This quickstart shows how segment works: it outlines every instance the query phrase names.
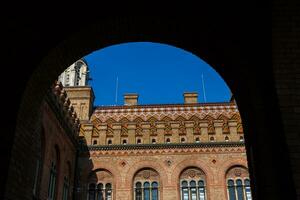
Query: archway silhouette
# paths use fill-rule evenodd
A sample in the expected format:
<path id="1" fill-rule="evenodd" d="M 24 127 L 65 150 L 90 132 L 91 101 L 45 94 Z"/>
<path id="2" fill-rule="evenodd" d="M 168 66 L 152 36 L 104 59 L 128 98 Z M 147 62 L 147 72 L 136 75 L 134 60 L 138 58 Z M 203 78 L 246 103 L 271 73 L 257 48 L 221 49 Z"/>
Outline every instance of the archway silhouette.
<path id="1" fill-rule="evenodd" d="M 279 112 L 276 102 L 266 100 L 275 96 L 275 91 L 272 80 L 264 79 L 265 72 L 257 73 L 258 68 L 268 64 L 262 57 L 261 51 L 254 57 L 248 55 L 249 51 L 239 43 L 233 43 L 234 37 L 228 38 L 229 32 L 214 32 L 209 23 L 203 24 L 204 30 L 197 30 L 199 22 L 195 19 L 178 18 L 174 19 L 146 18 L 138 19 L 130 18 L 123 20 L 117 19 L 104 19 L 96 24 L 86 26 L 69 38 L 70 31 L 66 30 L 66 35 L 61 35 L 55 44 L 63 39 L 62 43 L 53 48 L 45 45 L 44 50 L 40 55 L 32 59 L 31 65 L 37 66 L 24 91 L 20 104 L 15 131 L 14 141 L 20 140 L 20 135 L 30 135 L 30 123 L 36 121 L 36 114 L 47 88 L 65 67 L 87 54 L 93 51 L 107 46 L 124 42 L 139 41 L 150 41 L 170 44 L 191 52 L 200 57 L 212 66 L 225 80 L 234 94 L 242 116 L 249 162 L 249 168 L 254 197 L 264 199 L 269 198 L 276 199 L 285 195 L 282 191 L 290 191 L 291 195 L 295 193 L 290 171 L 288 158 L 281 126 Z M 10 180 L 14 180 L 13 169 L 8 176 Z M 17 152 L 12 151 L 11 157 L 17 157 Z M 31 168 L 31 163 L 26 163 L 25 168 Z M 218 23 L 219 29 L 226 28 Z M 284 175 L 278 172 L 285 170 Z M 253 45 L 248 48 L 254 50 Z M 281 158 L 279 163 L 276 158 Z M 269 118 L 272 112 L 273 118 Z M 271 136 L 276 138 L 269 140 Z M 278 155 L 276 157 L 269 155 Z M 274 174 L 277 174 L 276 180 Z"/>

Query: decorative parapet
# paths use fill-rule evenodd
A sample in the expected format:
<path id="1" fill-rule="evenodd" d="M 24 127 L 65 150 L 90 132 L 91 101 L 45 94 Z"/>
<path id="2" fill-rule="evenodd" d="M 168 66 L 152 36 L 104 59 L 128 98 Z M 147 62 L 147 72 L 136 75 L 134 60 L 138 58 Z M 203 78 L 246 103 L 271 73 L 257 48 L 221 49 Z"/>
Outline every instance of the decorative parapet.
<path id="1" fill-rule="evenodd" d="M 63 87 L 63 86 L 60 82 L 56 80 L 47 93 L 46 98 L 45 98 L 47 102 L 53 110 L 56 116 L 67 134 L 68 134 L 72 141 L 76 142 L 78 137 L 80 125 L 80 121 L 68 97 L 66 92 Z"/>

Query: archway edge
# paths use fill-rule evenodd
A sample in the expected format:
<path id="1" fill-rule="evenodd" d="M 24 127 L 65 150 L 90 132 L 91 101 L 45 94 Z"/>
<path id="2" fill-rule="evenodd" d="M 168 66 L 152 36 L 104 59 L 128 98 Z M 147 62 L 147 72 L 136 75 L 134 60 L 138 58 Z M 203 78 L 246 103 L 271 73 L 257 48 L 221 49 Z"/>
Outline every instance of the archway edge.
<path id="1" fill-rule="evenodd" d="M 39 64 L 29 81 L 23 94 L 18 115 L 16 134 L 21 133 L 22 127 L 31 122 L 29 121 L 37 121 L 35 117 L 38 112 L 38 106 L 41 102 L 47 89 L 64 69 L 76 60 L 96 50 L 112 45 L 127 42 L 147 41 L 168 44 L 189 51 L 202 59 L 215 69 L 224 79 L 236 96 L 236 97 L 238 104 L 244 101 L 238 101 L 241 90 L 236 90 L 241 87 L 244 92 L 240 95 L 244 98 L 252 95 L 251 93 L 256 91 L 249 89 L 252 88 L 260 89 L 256 87 L 256 83 L 243 78 L 248 76 L 247 70 L 252 68 L 248 67 L 242 67 L 251 64 L 240 55 L 240 47 L 235 45 L 228 39 L 224 33 L 216 31 L 207 23 L 203 23 L 201 29 L 199 29 L 199 19 L 176 19 L 165 19 L 150 17 L 152 18 L 141 18 L 137 19 L 131 18 L 124 20 L 116 18 L 114 19 L 105 19 L 95 24 L 83 26 L 79 32 L 72 34 L 73 29 L 66 31 L 69 37 L 54 48 L 41 60 L 37 61 Z M 245 101 L 245 106 L 238 107 L 251 109 L 250 101 Z M 41 78 L 41 74 L 47 74 L 46 77 Z M 247 127 L 245 127 L 245 134 L 247 134 Z M 240 77 L 235 75 L 240 73 Z M 32 104 L 27 102 L 35 102 Z M 258 132 L 254 130 L 251 132 Z M 250 142 L 252 140 L 245 140 Z"/>

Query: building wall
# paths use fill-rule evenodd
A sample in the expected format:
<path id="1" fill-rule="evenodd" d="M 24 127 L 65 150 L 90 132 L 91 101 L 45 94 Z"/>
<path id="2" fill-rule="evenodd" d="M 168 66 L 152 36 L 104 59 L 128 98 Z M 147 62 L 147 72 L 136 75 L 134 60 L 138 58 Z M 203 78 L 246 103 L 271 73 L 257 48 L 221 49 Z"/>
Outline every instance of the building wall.
<path id="1" fill-rule="evenodd" d="M 93 107 L 94 97 L 93 89 L 89 86 L 80 86 L 78 87 L 65 87 L 64 90 L 65 90 L 70 101 L 72 106 L 73 106 L 78 118 L 83 121 L 88 120 L 91 115 Z"/>
<path id="2" fill-rule="evenodd" d="M 183 148 L 167 148 L 155 149 L 155 148 L 139 150 L 134 149 L 120 150 L 94 150 L 90 151 L 90 155 L 85 157 L 80 158 L 80 163 L 82 170 L 81 182 L 80 186 L 82 189 L 81 199 L 86 199 L 87 196 L 88 184 L 92 182 L 98 183 L 102 181 L 101 178 L 91 181 L 88 179 L 95 170 L 103 169 L 112 173 L 113 177 L 113 199 L 118 200 L 129 200 L 133 199 L 134 176 L 140 169 L 151 168 L 158 172 L 160 178 L 159 185 L 159 195 L 161 200 L 171 200 L 180 199 L 179 178 L 181 172 L 190 167 L 195 167 L 201 169 L 205 174 L 206 191 L 207 199 L 213 200 L 218 199 L 227 199 L 227 189 L 225 176 L 228 169 L 234 166 L 242 166 L 247 168 L 247 163 L 245 149 L 243 146 L 235 146 L 221 147 L 215 146 L 209 148 L 205 147 L 191 148 L 193 147 Z M 91 162 L 85 162 L 88 158 Z"/>
<path id="3" fill-rule="evenodd" d="M 69 181 L 69 188 L 68 197 L 72 199 L 73 193 L 74 179 L 76 162 L 77 142 L 79 126 L 79 121 L 76 117 L 76 114 L 68 101 L 66 93 L 63 89 L 62 85 L 57 82 L 54 83 L 47 91 L 39 108 L 39 113 L 37 117 L 37 120 L 32 122 L 32 131 L 31 140 L 26 140 L 31 144 L 25 148 L 20 148 L 14 153 L 17 153 L 12 161 L 12 167 L 10 168 L 9 177 L 11 181 L 8 182 L 7 189 L 7 196 L 3 199 L 48 199 L 50 177 L 51 163 L 56 161 L 57 177 L 55 192 L 57 199 L 62 199 L 64 181 L 64 177 L 67 177 Z M 20 145 L 24 145 L 24 140 L 21 135 L 18 139 Z"/>
<path id="4" fill-rule="evenodd" d="M 244 140 L 242 124 L 238 109 L 233 101 L 231 102 L 199 104 L 200 103 L 186 104 L 154 105 L 114 106 L 97 107 L 94 111 L 89 122 L 85 122 L 81 126 L 80 136 L 87 146 L 79 158 L 80 182 L 79 188 L 81 192 L 79 195 L 82 200 L 87 198 L 90 183 L 101 184 L 104 178 L 97 174 L 101 169 L 111 173 L 113 189 L 113 198 L 125 200 L 134 198 L 133 194 L 134 180 L 137 173 L 143 169 L 151 169 L 157 173 L 159 178 L 159 195 L 161 200 L 169 200 L 180 199 L 180 175 L 186 168 L 195 167 L 204 172 L 207 191 L 207 199 L 227 199 L 226 173 L 233 165 L 248 168 Z M 153 144 L 152 139 L 157 141 Z M 147 180 L 152 180 L 148 176 Z"/>

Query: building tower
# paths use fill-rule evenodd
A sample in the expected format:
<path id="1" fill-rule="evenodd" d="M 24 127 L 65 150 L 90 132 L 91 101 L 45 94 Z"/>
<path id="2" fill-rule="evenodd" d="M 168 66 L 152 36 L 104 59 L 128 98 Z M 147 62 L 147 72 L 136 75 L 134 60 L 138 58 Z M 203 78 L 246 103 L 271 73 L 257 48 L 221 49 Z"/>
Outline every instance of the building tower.
<path id="1" fill-rule="evenodd" d="M 87 121 L 92 114 L 94 98 L 94 93 L 92 87 L 88 85 L 89 75 L 89 67 L 84 59 L 80 59 L 74 63 L 65 70 L 58 78 L 58 79 L 63 85 L 65 89 L 70 100 L 71 104 L 74 108 L 81 122 Z"/>
<path id="2" fill-rule="evenodd" d="M 58 80 L 62 83 L 64 87 L 75 86 L 84 86 L 88 85 L 89 75 L 89 69 L 87 64 L 85 60 L 84 59 L 80 59 L 67 68 L 59 77 Z"/>

